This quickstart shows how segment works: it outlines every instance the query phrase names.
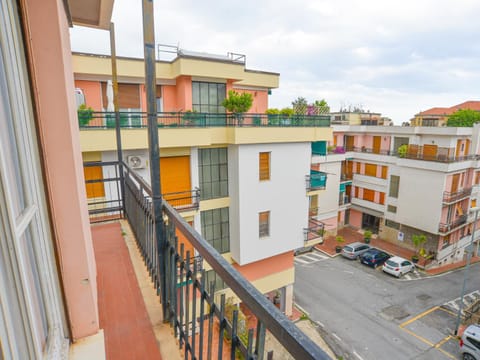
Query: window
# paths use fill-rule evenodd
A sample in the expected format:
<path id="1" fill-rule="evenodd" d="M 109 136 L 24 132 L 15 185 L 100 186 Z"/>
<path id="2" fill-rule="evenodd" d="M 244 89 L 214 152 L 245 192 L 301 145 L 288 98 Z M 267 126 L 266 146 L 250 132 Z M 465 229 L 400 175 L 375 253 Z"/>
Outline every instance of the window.
<path id="1" fill-rule="evenodd" d="M 374 202 L 375 191 L 373 190 L 364 188 L 363 191 L 363 200 L 370 201 L 370 202 Z"/>
<path id="2" fill-rule="evenodd" d="M 382 166 L 382 179 L 387 179 L 387 175 L 388 167 L 386 166 Z"/>
<path id="3" fill-rule="evenodd" d="M 399 190 L 399 184 L 400 178 L 399 176 L 391 175 L 390 178 L 390 185 L 389 196 L 394 198 L 398 198 Z"/>
<path id="4" fill-rule="evenodd" d="M 226 288 L 228 287 L 222 278 L 213 270 L 210 270 L 205 272 L 205 277 L 204 281 L 205 287 L 208 291 L 210 291 L 210 287 L 213 282 L 215 285 L 215 291 L 221 290 Z"/>
<path id="5" fill-rule="evenodd" d="M 225 253 L 230 251 L 229 234 L 229 207 L 203 211 L 201 213 L 202 235 L 218 252 Z"/>
<path id="6" fill-rule="evenodd" d="M 379 203 L 383 205 L 385 204 L 385 194 L 384 192 L 380 192 L 379 195 Z"/>
<path id="7" fill-rule="evenodd" d="M 270 180 L 270 152 L 260 152 L 259 155 L 259 180 L 263 181 L 266 180 Z"/>
<path id="8" fill-rule="evenodd" d="M 397 211 L 397 207 L 392 205 L 388 205 L 387 207 L 387 211 L 392 213 L 396 213 Z"/>
<path id="9" fill-rule="evenodd" d="M 227 148 L 214 148 L 210 149 L 199 149 L 199 166 L 200 192 L 201 200 L 205 200 L 224 197 L 228 196 L 228 171 Z"/>
<path id="10" fill-rule="evenodd" d="M 376 177 L 377 170 L 377 166 L 374 164 L 366 163 L 365 166 L 365 175 L 369 176 Z"/>
<path id="11" fill-rule="evenodd" d="M 56 274 L 55 259 L 45 196 L 42 171 L 40 165 L 39 149 L 30 93 L 30 85 L 22 41 L 22 34 L 18 21 L 18 10 L 14 1 L 2 1 L 0 7 L 0 153 L 4 156 L 0 164 L 0 244 L 0 301 L 2 309 L 0 313 L 0 359 L 17 359 L 62 358 L 67 355 L 63 353 L 63 345 L 67 336 L 63 331 L 66 327 L 62 320 L 63 312 L 59 281 Z"/>
<path id="12" fill-rule="evenodd" d="M 390 220 L 386 219 L 385 222 L 385 226 L 399 230 L 400 228 L 400 224 L 397 222 Z"/>
<path id="13" fill-rule="evenodd" d="M 199 112 L 206 113 L 225 113 L 225 108 L 221 105 L 226 96 L 226 84 L 222 83 L 196 82 L 194 80 L 192 83 L 192 110 Z"/>
<path id="14" fill-rule="evenodd" d="M 259 237 L 268 237 L 270 234 L 270 211 L 265 211 L 267 212 L 260 212 L 259 215 Z"/>
<path id="15" fill-rule="evenodd" d="M 105 196 L 104 184 L 103 179 L 103 171 L 101 166 L 84 166 L 84 175 L 86 183 L 86 188 L 87 198 L 96 198 Z"/>

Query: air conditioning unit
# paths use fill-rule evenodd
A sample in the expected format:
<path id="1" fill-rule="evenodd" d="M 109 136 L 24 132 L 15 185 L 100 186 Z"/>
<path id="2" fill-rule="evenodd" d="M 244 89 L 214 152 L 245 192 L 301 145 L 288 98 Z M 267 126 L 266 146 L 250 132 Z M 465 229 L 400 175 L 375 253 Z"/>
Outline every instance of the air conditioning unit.
<path id="1" fill-rule="evenodd" d="M 127 156 L 127 163 L 130 168 L 135 169 L 145 168 L 146 164 L 146 160 L 142 157 L 137 155 L 133 155 L 131 156 Z"/>

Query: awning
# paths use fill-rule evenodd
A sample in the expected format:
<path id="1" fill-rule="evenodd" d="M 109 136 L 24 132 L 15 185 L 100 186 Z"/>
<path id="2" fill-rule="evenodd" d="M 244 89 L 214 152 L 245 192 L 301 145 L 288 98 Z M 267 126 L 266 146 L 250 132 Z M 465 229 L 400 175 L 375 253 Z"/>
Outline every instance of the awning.
<path id="1" fill-rule="evenodd" d="M 361 206 L 353 204 L 351 205 L 351 209 L 352 209 L 377 217 L 381 218 L 385 215 L 383 213 L 378 211 Z"/>

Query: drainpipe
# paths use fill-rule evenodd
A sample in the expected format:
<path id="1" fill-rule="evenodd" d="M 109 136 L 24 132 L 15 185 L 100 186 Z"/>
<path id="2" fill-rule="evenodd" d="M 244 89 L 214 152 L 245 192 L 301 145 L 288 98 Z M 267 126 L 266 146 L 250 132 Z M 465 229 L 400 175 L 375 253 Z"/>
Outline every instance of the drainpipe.
<path id="1" fill-rule="evenodd" d="M 118 90 L 117 71 L 116 54 L 115 35 L 115 31 L 114 24 L 112 21 L 110 24 L 110 40 L 111 56 L 112 76 L 113 94 L 113 98 L 115 117 L 116 140 L 117 146 L 117 155 L 119 170 L 120 185 L 121 193 L 122 205 L 123 213 L 125 213 L 125 194 L 124 185 L 123 162 L 122 147 L 120 127 L 120 118 L 118 98 Z"/>
<path id="2" fill-rule="evenodd" d="M 167 313 L 166 299 L 165 258 L 164 252 L 166 247 L 166 243 L 164 233 L 162 210 L 162 202 L 160 178 L 160 166 L 159 147 L 156 104 L 156 86 L 155 53 L 154 18 L 153 4 L 153 0 L 142 0 L 143 20 L 144 51 L 145 77 L 145 85 L 147 105 L 148 133 L 151 183 L 153 207 L 154 211 L 155 231 L 157 245 L 158 259 L 158 272 L 160 279 L 160 291 L 162 307 L 165 322 L 167 322 L 169 317 Z"/>

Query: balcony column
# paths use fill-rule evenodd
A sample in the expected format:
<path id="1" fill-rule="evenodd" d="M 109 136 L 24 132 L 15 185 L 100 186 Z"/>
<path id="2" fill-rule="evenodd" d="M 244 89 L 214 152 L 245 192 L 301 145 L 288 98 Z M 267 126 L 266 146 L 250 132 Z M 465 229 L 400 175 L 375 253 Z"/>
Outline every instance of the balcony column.
<path id="1" fill-rule="evenodd" d="M 282 311 L 284 312 L 286 316 L 290 316 L 292 315 L 293 303 L 293 284 L 288 284 L 290 285 L 287 285 L 281 289 L 282 294 L 281 301 L 282 301 L 281 306 Z"/>

